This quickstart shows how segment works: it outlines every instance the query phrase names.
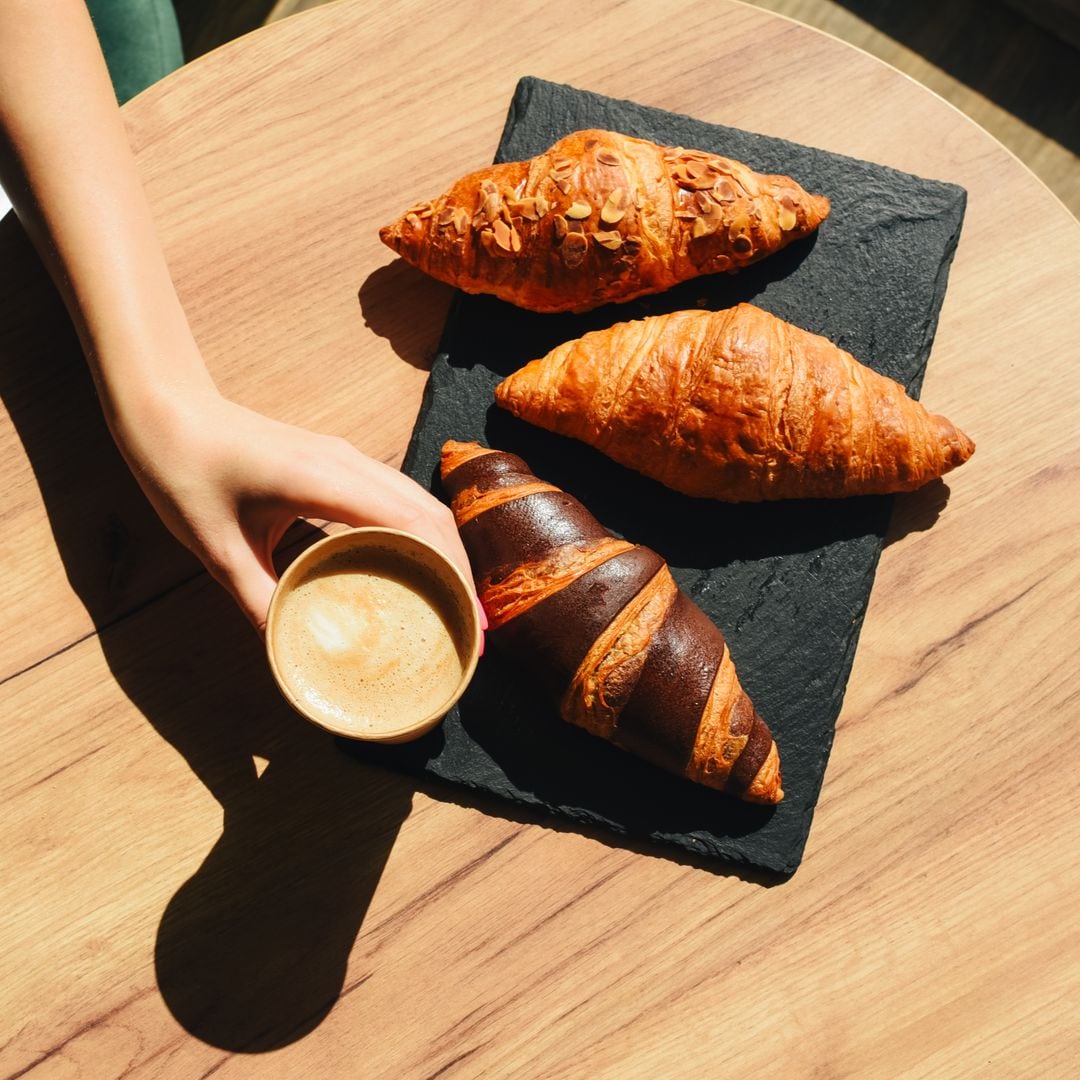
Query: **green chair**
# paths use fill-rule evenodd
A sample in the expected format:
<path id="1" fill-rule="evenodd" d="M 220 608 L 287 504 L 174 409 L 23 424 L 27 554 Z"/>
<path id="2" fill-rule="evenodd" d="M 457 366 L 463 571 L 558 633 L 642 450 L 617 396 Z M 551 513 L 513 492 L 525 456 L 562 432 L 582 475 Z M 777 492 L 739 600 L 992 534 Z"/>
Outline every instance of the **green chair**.
<path id="1" fill-rule="evenodd" d="M 122 104 L 184 63 L 180 33 L 175 10 L 170 0 L 86 0 L 103 51 L 118 101 Z"/>

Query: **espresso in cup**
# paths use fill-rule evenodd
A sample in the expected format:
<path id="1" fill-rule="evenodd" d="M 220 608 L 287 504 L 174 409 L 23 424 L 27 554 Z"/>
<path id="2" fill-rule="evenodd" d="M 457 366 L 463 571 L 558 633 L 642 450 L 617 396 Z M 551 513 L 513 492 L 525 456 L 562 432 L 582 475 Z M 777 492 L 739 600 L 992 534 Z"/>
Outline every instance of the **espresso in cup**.
<path id="1" fill-rule="evenodd" d="M 286 570 L 275 592 L 267 622 L 267 649 L 272 669 L 285 696 L 303 715 L 336 733 L 373 741 L 400 741 L 417 736 L 437 723 L 460 696 L 475 669 L 480 634 L 475 603 L 463 577 L 449 559 L 415 536 L 387 529 L 359 529 L 333 535 L 314 545 Z"/>

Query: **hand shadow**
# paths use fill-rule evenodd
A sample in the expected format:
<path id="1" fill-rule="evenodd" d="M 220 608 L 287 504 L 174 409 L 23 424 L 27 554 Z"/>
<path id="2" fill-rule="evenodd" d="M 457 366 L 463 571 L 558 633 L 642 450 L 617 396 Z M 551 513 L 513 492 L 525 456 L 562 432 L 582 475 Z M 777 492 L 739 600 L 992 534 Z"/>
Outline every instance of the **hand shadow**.
<path id="1" fill-rule="evenodd" d="M 348 956 L 402 821 L 409 813 L 414 787 L 399 777 L 360 765 L 337 752 L 333 739 L 292 713 L 273 685 L 260 642 L 231 600 L 163 528 L 109 438 L 79 346 L 59 299 L 12 215 L 0 223 L 0 392 L 32 465 L 69 582 L 92 617 L 109 669 L 134 706 L 183 757 L 225 810 L 223 833 L 194 875 L 178 889 L 161 917 L 154 955 L 161 995 L 179 1023 L 199 1039 L 231 1051 L 258 1052 L 285 1046 L 315 1028 L 342 991 Z M 161 793 L 162 814 L 168 815 L 168 792 Z M 259 776 L 254 757 L 270 762 Z"/>

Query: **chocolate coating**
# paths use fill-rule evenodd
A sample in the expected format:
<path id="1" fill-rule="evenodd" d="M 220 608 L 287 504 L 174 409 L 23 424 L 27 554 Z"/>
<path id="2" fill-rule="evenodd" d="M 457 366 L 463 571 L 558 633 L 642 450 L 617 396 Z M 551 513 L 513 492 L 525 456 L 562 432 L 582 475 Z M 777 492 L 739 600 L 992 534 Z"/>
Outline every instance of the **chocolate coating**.
<path id="1" fill-rule="evenodd" d="M 750 703 L 748 698 L 744 696 L 739 703 L 745 702 L 751 713 L 752 724 L 748 740 L 741 754 L 734 764 L 724 790 L 730 793 L 737 794 L 744 791 L 748 788 L 767 756 L 773 741 L 770 731 L 763 720 Z"/>
<path id="2" fill-rule="evenodd" d="M 498 451 L 490 453 L 482 453 L 460 465 L 443 478 L 443 486 L 452 500 L 462 491 L 474 487 L 481 491 L 487 491 L 516 484 L 535 482 L 537 478 L 522 458 L 510 453 Z"/>
<path id="3" fill-rule="evenodd" d="M 738 698 L 733 706 L 729 719 L 730 731 L 732 735 L 738 736 L 749 735 L 752 729 L 755 718 L 757 714 L 749 697 L 745 693 Z"/>
<path id="4" fill-rule="evenodd" d="M 710 619 L 680 590 L 676 595 L 649 648 L 644 666 L 634 691 L 618 719 L 613 740 L 625 749 L 669 771 L 684 774 L 691 755 L 704 709 L 724 651 L 724 639 Z"/>
<path id="5" fill-rule="evenodd" d="M 482 512 L 461 526 L 460 534 L 470 560 L 475 578 L 480 581 L 501 567 L 515 566 L 534 561 L 557 547 L 609 535 L 592 514 L 574 497 L 562 491 L 541 491 L 502 503 Z M 531 473 L 528 480 L 536 482 Z"/>
<path id="6" fill-rule="evenodd" d="M 613 557 L 512 619 L 490 634 L 493 644 L 507 654 L 530 664 L 544 681 L 548 692 L 560 699 L 590 648 L 612 620 L 663 566 L 663 560 L 652 550 L 639 546 Z"/>

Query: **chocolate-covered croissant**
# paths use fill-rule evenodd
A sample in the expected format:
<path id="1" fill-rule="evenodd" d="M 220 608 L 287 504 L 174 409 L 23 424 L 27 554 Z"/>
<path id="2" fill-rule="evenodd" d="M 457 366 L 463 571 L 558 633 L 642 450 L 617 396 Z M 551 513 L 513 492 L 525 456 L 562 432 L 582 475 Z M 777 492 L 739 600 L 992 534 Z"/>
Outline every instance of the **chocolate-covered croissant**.
<path id="1" fill-rule="evenodd" d="M 671 772 L 752 802 L 778 803 L 783 797 L 777 748 L 769 730 L 740 685 L 726 642 L 717 627 L 677 586 L 664 560 L 650 549 L 612 537 L 576 498 L 538 479 L 520 457 L 469 443 L 447 442 L 442 452 L 442 477 L 471 563 L 494 647 L 525 664 L 559 706 L 563 718 Z"/>
<path id="2" fill-rule="evenodd" d="M 795 327 L 750 304 L 721 311 L 682 311 L 614 325 L 563 344 L 505 379 L 495 390 L 497 402 L 513 414 L 543 428 L 587 442 L 615 460 L 685 494 L 729 501 L 848 496 L 913 490 L 965 462 L 975 444 L 946 418 L 930 413 L 898 384 L 864 365 L 825 338 Z"/>
<path id="3" fill-rule="evenodd" d="M 742 268 L 812 232 L 829 213 L 829 199 L 808 193 L 788 176 L 758 174 L 738 161 L 701 151 L 667 147 L 608 131 L 586 130 L 572 133 L 532 160 L 498 164 L 463 177 L 441 196 L 417 205 L 379 232 L 381 239 L 401 256 L 435 278 L 472 293 L 489 293 L 516 305 L 538 312 L 580 311 L 665 290 L 699 275 Z"/>

